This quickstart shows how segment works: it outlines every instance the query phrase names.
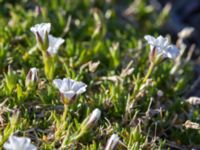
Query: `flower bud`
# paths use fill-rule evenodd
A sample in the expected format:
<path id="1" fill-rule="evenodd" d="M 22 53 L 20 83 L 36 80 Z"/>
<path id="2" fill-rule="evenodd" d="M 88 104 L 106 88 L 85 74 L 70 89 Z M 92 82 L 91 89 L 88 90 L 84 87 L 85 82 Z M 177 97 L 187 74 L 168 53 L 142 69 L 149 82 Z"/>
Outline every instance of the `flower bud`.
<path id="1" fill-rule="evenodd" d="M 190 97 L 185 101 L 188 102 L 189 104 L 196 105 L 200 105 L 200 97 Z"/>
<path id="2" fill-rule="evenodd" d="M 38 32 L 34 33 L 36 34 L 36 38 L 38 46 L 39 49 L 42 50 L 43 50 L 44 44 L 43 40 L 39 33 Z"/>
<path id="3" fill-rule="evenodd" d="M 93 128 L 96 124 L 100 118 L 101 114 L 101 112 L 97 107 L 96 109 L 92 111 L 92 112 L 82 123 L 80 127 L 80 131 L 79 132 L 74 138 L 74 140 L 76 140 L 83 136 L 85 133 L 89 131 L 89 129 Z"/>
<path id="4" fill-rule="evenodd" d="M 31 68 L 28 73 L 26 77 L 26 82 L 25 80 L 26 87 L 30 87 L 35 86 L 39 79 L 38 74 L 38 69 L 34 67 L 35 68 Z"/>
<path id="5" fill-rule="evenodd" d="M 178 37 L 183 39 L 186 38 L 190 37 L 194 31 L 194 28 L 192 27 L 187 27 L 183 28 L 178 34 Z"/>
<path id="6" fill-rule="evenodd" d="M 114 134 L 112 134 L 112 135 L 108 140 L 106 145 L 105 150 L 114 150 L 117 146 L 119 142 L 119 138 L 118 135 Z"/>
<path id="7" fill-rule="evenodd" d="M 38 24 L 32 27 L 31 28 L 30 30 L 35 34 L 38 46 L 41 51 L 46 51 L 48 47 L 49 42 L 48 41 L 48 36 L 50 31 L 51 25 L 50 23 L 40 23 L 42 24 Z"/>
<path id="8" fill-rule="evenodd" d="M 94 110 L 93 111 L 90 115 L 86 123 L 86 125 L 88 128 L 92 127 L 97 123 L 100 118 L 101 114 L 101 111 L 97 108 Z"/>

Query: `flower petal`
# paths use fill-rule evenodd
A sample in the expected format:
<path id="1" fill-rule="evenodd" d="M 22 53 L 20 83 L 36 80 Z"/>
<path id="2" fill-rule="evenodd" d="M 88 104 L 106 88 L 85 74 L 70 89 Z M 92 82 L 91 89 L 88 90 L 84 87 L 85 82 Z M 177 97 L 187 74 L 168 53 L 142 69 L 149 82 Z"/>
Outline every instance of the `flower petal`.
<path id="1" fill-rule="evenodd" d="M 174 45 L 169 45 L 167 49 L 166 54 L 168 58 L 175 59 L 180 53 L 178 48 Z"/>
<path id="2" fill-rule="evenodd" d="M 78 95 L 86 91 L 86 89 L 87 85 L 85 83 L 81 82 L 75 82 L 77 83 L 73 84 L 72 88 Z"/>
<path id="3" fill-rule="evenodd" d="M 60 90 L 62 86 L 62 80 L 60 79 L 54 79 L 53 82 L 54 86 Z"/>
<path id="4" fill-rule="evenodd" d="M 40 23 L 42 24 L 37 24 L 29 29 L 32 31 L 35 35 L 37 31 L 38 34 L 39 32 L 39 34 L 44 41 L 45 33 L 48 32 L 49 33 L 50 32 L 51 24 L 49 23 Z"/>
<path id="5" fill-rule="evenodd" d="M 49 42 L 49 46 L 47 50 L 48 51 L 50 55 L 55 55 L 58 51 L 59 47 L 64 43 L 64 39 L 55 37 L 51 35 L 48 36 Z"/>
<path id="6" fill-rule="evenodd" d="M 152 36 L 148 35 L 145 35 L 144 37 L 147 42 L 151 45 L 155 45 L 155 43 L 156 39 Z"/>
<path id="7" fill-rule="evenodd" d="M 7 142 L 3 145 L 4 149 L 9 150 L 14 150 L 18 149 L 23 150 L 34 150 L 38 149 L 32 144 L 31 145 L 31 140 L 29 138 L 19 137 L 11 135 L 8 140 L 8 142 Z"/>
<path id="8" fill-rule="evenodd" d="M 166 49 L 166 48 L 168 45 L 168 39 L 163 37 L 164 36 L 159 36 L 156 40 L 156 46 L 160 48 L 162 50 Z"/>
<path id="9" fill-rule="evenodd" d="M 32 144 L 31 144 L 25 148 L 27 149 L 25 150 L 37 150 L 37 147 Z"/>
<path id="10" fill-rule="evenodd" d="M 13 150 L 13 145 L 9 144 L 11 143 L 5 142 L 3 146 L 4 149 L 7 150 Z"/>
<path id="11" fill-rule="evenodd" d="M 66 78 L 64 78 L 62 82 L 62 86 L 60 90 L 62 91 L 60 92 L 65 92 L 71 90 L 71 86 L 73 85 L 74 81 L 70 79 Z"/>
<path id="12" fill-rule="evenodd" d="M 68 99 L 69 100 L 70 100 L 77 94 L 73 91 L 67 91 L 63 93 L 64 97 Z"/>

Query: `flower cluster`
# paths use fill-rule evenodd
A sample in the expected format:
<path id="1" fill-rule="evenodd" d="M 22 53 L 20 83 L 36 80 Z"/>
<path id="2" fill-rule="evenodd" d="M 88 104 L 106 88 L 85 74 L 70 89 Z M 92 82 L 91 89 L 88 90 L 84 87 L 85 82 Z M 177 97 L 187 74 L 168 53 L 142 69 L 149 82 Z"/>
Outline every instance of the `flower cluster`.
<path id="1" fill-rule="evenodd" d="M 64 43 L 64 39 L 63 39 L 59 37 L 55 37 L 49 34 L 51 28 L 51 24 L 49 23 L 40 23 L 42 24 L 37 24 L 29 29 L 35 34 L 37 42 L 38 47 L 42 53 L 44 66 L 45 74 L 48 80 L 52 80 L 53 79 L 56 67 L 56 55 L 60 46 Z"/>
<path id="2" fill-rule="evenodd" d="M 31 28 L 30 30 L 35 34 L 38 45 L 41 50 L 44 51 L 46 50 L 48 54 L 50 54 L 52 56 L 56 54 L 57 54 L 59 47 L 64 43 L 64 39 L 55 37 L 49 34 L 51 28 L 51 24 L 49 23 L 40 23 L 42 24 L 38 24 L 32 27 Z"/>

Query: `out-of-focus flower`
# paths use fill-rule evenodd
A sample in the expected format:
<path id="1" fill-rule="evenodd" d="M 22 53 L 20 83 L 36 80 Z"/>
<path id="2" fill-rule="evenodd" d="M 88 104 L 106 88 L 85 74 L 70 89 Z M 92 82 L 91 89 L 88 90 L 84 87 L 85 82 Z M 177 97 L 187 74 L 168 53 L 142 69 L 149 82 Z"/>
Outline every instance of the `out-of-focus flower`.
<path id="1" fill-rule="evenodd" d="M 160 97 L 161 97 L 165 94 L 164 93 L 162 90 L 158 90 L 157 92 L 157 96 Z"/>
<path id="2" fill-rule="evenodd" d="M 112 134 L 112 135 L 108 140 L 106 145 L 105 150 L 114 150 L 117 146 L 120 140 L 117 134 Z"/>
<path id="3" fill-rule="evenodd" d="M 86 123 L 87 128 L 93 127 L 98 121 L 99 120 L 101 115 L 101 111 L 97 108 L 93 110 L 88 119 Z"/>
<path id="4" fill-rule="evenodd" d="M 29 138 L 19 137 L 11 135 L 6 143 L 5 142 L 3 146 L 5 150 L 35 150 L 37 149 L 36 146 L 35 147 L 32 143 L 31 145 L 31 140 Z"/>
<path id="5" fill-rule="evenodd" d="M 147 41 L 150 46 L 151 51 L 151 55 L 152 59 L 155 59 L 156 56 L 161 56 L 162 58 L 166 58 L 175 59 L 179 54 L 179 50 L 175 45 L 169 44 L 169 43 L 168 39 L 161 36 L 160 36 L 156 38 L 153 38 L 155 37 L 149 35 L 145 35 L 145 37 L 144 37 L 146 41 Z"/>
<path id="6" fill-rule="evenodd" d="M 50 55 L 54 55 L 57 54 L 58 50 L 62 43 L 63 44 L 64 43 L 64 39 L 60 38 L 57 38 L 51 35 L 49 35 L 48 38 L 49 43 L 47 51 Z"/>
<path id="7" fill-rule="evenodd" d="M 59 89 L 61 95 L 61 99 L 64 104 L 69 104 L 73 102 L 77 96 L 85 92 L 86 90 L 87 85 L 85 83 L 76 81 L 71 79 L 66 78 L 62 79 L 64 80 L 58 79 L 53 80 L 53 85 L 54 83 L 55 87 Z"/>
<path id="8" fill-rule="evenodd" d="M 30 69 L 26 77 L 26 82 L 25 80 L 26 87 L 28 87 L 34 85 L 38 82 L 39 79 L 38 74 L 38 69 L 34 67 Z"/>
<path id="9" fill-rule="evenodd" d="M 183 28 L 178 34 L 178 37 L 182 39 L 189 37 L 192 33 L 193 33 L 194 29 L 193 27 L 187 27 Z"/>
<path id="10" fill-rule="evenodd" d="M 187 99 L 186 102 L 187 102 L 193 105 L 200 105 L 200 97 L 191 97 Z"/>
<path id="11" fill-rule="evenodd" d="M 188 120 L 182 125 L 185 126 L 188 130 L 189 128 L 192 129 L 198 129 L 199 131 L 200 127 L 200 124 L 196 123 L 197 122 L 192 122 L 189 120 Z"/>
<path id="12" fill-rule="evenodd" d="M 89 71 L 91 72 L 95 72 L 100 63 L 100 61 L 94 62 L 91 61 L 88 63 L 89 67 Z"/>

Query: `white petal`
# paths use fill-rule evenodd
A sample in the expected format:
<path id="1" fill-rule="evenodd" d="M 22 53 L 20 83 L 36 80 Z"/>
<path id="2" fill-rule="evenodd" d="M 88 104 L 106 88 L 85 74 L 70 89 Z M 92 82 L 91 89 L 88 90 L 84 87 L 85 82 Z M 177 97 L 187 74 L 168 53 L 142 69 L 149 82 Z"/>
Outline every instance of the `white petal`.
<path id="1" fill-rule="evenodd" d="M 53 82 L 54 86 L 60 90 L 62 86 L 62 80 L 60 79 L 54 79 Z"/>
<path id="2" fill-rule="evenodd" d="M 5 142 L 3 146 L 5 150 L 14 150 L 14 146 L 7 142 L 6 143 Z"/>
<path id="3" fill-rule="evenodd" d="M 37 147 L 32 144 L 31 144 L 25 148 L 27 149 L 25 150 L 37 150 Z"/>
<path id="4" fill-rule="evenodd" d="M 66 98 L 70 100 L 77 94 L 73 91 L 68 91 L 61 94 L 65 95 L 63 96 Z"/>
<path id="5" fill-rule="evenodd" d="M 20 142 L 20 147 L 24 149 L 25 150 L 26 150 L 26 146 L 27 148 L 30 144 L 31 140 L 28 138 L 24 138 L 20 137 L 19 139 L 18 137 L 19 144 Z"/>
<path id="6" fill-rule="evenodd" d="M 37 24 L 29 29 L 31 30 L 31 31 L 35 33 L 36 32 L 38 32 L 44 30 L 48 32 L 50 32 L 51 24 L 49 23 L 40 23 L 42 24 Z"/>
<path id="7" fill-rule="evenodd" d="M 156 43 L 157 47 L 158 47 L 163 50 L 167 48 L 166 47 L 168 46 L 168 39 L 163 37 L 164 36 L 160 36 L 156 39 Z"/>
<path id="8" fill-rule="evenodd" d="M 54 37 L 51 35 L 48 36 L 49 42 L 49 46 L 47 50 L 50 54 L 51 55 L 55 55 L 58 51 L 59 47 L 64 43 L 64 39 L 60 38 Z"/>
<path id="9" fill-rule="evenodd" d="M 33 145 L 31 144 L 31 140 L 29 138 L 19 137 L 18 137 L 11 135 L 8 140 L 9 141 L 4 144 L 4 148 L 7 150 L 19 150 L 17 149 L 22 150 L 36 150 L 37 148 Z"/>
<path id="10" fill-rule="evenodd" d="M 53 84 L 59 89 L 59 91 L 65 95 L 65 97 L 68 97 L 69 99 L 86 91 L 86 89 L 87 85 L 85 83 L 76 81 L 68 78 L 67 78 L 62 79 L 64 80 L 58 79 L 53 80 Z"/>
<path id="11" fill-rule="evenodd" d="M 35 68 L 32 68 L 30 69 L 32 74 L 31 79 L 31 81 L 33 81 L 37 80 L 38 76 L 38 69 L 34 67 Z"/>
<path id="12" fill-rule="evenodd" d="M 65 92 L 71 90 L 71 86 L 73 85 L 74 81 L 70 79 L 66 78 L 64 78 L 62 82 L 62 86 L 60 90 L 62 91 L 60 92 Z"/>
<path id="13" fill-rule="evenodd" d="M 114 134 L 112 134 L 112 135 L 109 139 L 106 145 L 106 146 L 105 150 L 113 149 L 116 148 L 117 144 L 119 143 L 119 139 L 118 135 Z"/>
<path id="14" fill-rule="evenodd" d="M 76 91 L 77 95 L 79 95 L 85 92 L 86 90 L 87 85 L 85 85 L 83 86 Z"/>
<path id="15" fill-rule="evenodd" d="M 147 42 L 151 45 L 155 45 L 155 40 L 156 40 L 153 36 L 147 35 L 144 36 L 144 37 Z"/>
<path id="16" fill-rule="evenodd" d="M 19 145 L 20 144 L 18 138 L 18 137 L 12 135 L 9 137 L 9 141 L 11 145 L 16 146 L 14 145 Z"/>
<path id="17" fill-rule="evenodd" d="M 89 118 L 88 123 L 89 124 L 95 123 L 96 122 L 100 119 L 101 113 L 101 111 L 97 108 L 93 110 Z"/>
<path id="18" fill-rule="evenodd" d="M 169 45 L 166 52 L 167 53 L 167 57 L 173 59 L 175 59 L 179 54 L 179 49 L 174 45 Z"/>
<path id="19" fill-rule="evenodd" d="M 29 29 L 32 31 L 35 35 L 37 31 L 43 40 L 44 40 L 45 34 L 47 31 L 49 33 L 50 32 L 51 24 L 49 23 L 40 23 L 42 24 L 37 24 Z"/>
<path id="20" fill-rule="evenodd" d="M 77 82 L 73 84 L 72 89 L 78 94 L 80 94 L 86 91 L 86 89 L 87 85 L 85 83 L 81 82 Z"/>

